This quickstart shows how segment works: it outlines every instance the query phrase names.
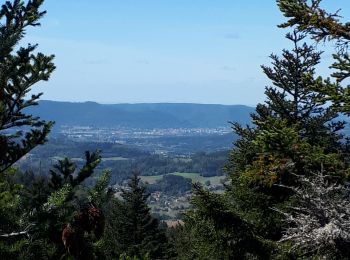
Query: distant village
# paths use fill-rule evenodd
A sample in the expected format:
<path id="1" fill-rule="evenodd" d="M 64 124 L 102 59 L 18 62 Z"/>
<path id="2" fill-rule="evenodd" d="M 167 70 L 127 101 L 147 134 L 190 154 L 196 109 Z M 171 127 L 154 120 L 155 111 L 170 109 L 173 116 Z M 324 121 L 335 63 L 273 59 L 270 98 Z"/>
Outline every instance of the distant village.
<path id="1" fill-rule="evenodd" d="M 206 128 L 168 128 L 146 129 L 136 128 L 122 127 L 104 128 L 100 127 L 84 126 L 71 126 L 65 125 L 60 127 L 59 133 L 72 140 L 76 141 L 87 142 L 85 141 L 124 143 L 126 139 L 139 138 L 149 138 L 183 136 L 198 136 L 219 135 L 223 135 L 231 133 L 233 131 L 228 127 Z"/>

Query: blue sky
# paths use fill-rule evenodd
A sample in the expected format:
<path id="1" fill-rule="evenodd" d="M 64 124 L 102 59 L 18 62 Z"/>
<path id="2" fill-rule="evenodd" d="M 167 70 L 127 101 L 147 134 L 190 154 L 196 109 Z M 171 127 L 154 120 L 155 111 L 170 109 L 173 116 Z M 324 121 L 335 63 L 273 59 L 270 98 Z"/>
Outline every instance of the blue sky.
<path id="1" fill-rule="evenodd" d="M 56 54 L 55 61 L 57 68 L 49 82 L 40 84 L 32 90 L 44 92 L 43 99 L 66 101 L 94 101 L 102 103 L 176 102 L 231 104 L 240 104 L 253 105 L 264 100 L 264 87 L 270 83 L 261 71 L 260 65 L 269 63 L 269 54 L 274 53 L 279 54 L 283 48 L 289 48 L 289 43 L 283 38 L 287 30 L 276 28 L 284 19 L 278 9 L 274 0 L 108 0 L 101 1 L 85 0 L 46 0 L 44 6 L 48 13 L 41 22 L 43 26 L 28 30 L 25 42 L 39 43 L 39 50 L 47 54 Z M 350 20 L 350 2 L 346 0 L 324 0 L 324 6 L 333 11 L 342 8 L 342 14 Z M 326 73 L 327 61 L 331 62 L 326 54 L 325 64 L 320 67 L 320 71 Z"/>

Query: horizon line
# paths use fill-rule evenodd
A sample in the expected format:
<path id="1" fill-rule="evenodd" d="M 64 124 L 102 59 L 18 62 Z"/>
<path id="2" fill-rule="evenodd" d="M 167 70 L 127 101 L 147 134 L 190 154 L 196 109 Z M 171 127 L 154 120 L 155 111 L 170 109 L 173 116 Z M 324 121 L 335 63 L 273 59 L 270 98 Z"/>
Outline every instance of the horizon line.
<path id="1" fill-rule="evenodd" d="M 256 105 L 238 104 L 228 104 L 212 103 L 182 102 L 125 102 L 107 103 L 96 101 L 89 100 L 83 101 L 77 101 L 59 100 L 41 99 L 37 101 L 39 102 L 44 101 L 52 102 L 65 103 L 80 104 L 89 103 L 93 103 L 101 105 L 133 105 L 162 104 L 167 104 L 171 105 L 172 104 L 177 105 L 175 104 L 182 105 L 199 105 L 228 106 L 242 106 L 254 108 L 256 107 Z"/>

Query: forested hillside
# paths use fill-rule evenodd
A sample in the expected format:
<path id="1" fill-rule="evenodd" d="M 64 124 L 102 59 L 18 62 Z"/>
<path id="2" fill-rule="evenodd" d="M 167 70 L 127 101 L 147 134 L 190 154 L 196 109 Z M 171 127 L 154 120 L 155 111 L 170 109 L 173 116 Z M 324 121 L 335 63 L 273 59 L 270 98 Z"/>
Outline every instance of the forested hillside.
<path id="1" fill-rule="evenodd" d="M 254 109 L 248 106 L 238 105 L 227 106 L 223 105 L 193 104 L 118 104 L 110 105 L 100 104 L 93 102 L 78 103 L 45 101 L 40 101 L 38 106 L 28 109 L 28 113 L 32 113 L 46 119 L 55 121 L 57 127 L 64 125 L 108 127 L 115 127 L 154 128 L 204 128 L 227 127 L 229 121 L 234 120 L 243 124 L 250 123 L 249 115 Z"/>

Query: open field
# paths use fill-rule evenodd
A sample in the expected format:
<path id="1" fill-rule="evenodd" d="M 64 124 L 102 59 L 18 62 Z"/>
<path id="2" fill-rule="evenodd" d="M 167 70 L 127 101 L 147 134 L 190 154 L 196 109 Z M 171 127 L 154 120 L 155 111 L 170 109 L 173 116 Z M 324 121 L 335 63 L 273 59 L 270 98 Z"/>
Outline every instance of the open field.
<path id="1" fill-rule="evenodd" d="M 105 157 L 101 158 L 102 160 L 103 161 L 124 161 L 129 160 L 129 158 L 119 157 Z M 73 161 L 78 162 L 83 162 L 85 161 L 84 158 L 73 157 L 69 158 Z M 52 157 L 52 159 L 56 161 L 64 159 L 64 157 L 54 156 L 56 157 Z"/>
<path id="2" fill-rule="evenodd" d="M 162 179 L 163 177 L 163 175 L 158 175 L 154 176 L 140 176 L 141 180 L 145 183 L 152 184 L 156 183 L 157 181 Z"/>
<path id="3" fill-rule="evenodd" d="M 208 181 L 210 181 L 210 184 L 213 185 L 217 185 L 221 184 L 221 181 L 225 179 L 225 176 L 221 176 L 205 177 L 199 175 L 201 174 L 197 173 L 184 173 L 174 172 L 176 173 L 171 173 L 171 175 L 182 176 L 182 177 L 191 179 L 193 183 L 200 182 L 198 183 L 204 184 Z M 154 176 L 140 176 L 142 181 L 150 184 L 154 184 L 157 181 L 162 179 L 164 175 L 158 175 Z"/>
<path id="4" fill-rule="evenodd" d="M 119 157 L 105 157 L 101 159 L 103 160 L 101 161 L 124 161 L 129 160 L 129 158 Z"/>

